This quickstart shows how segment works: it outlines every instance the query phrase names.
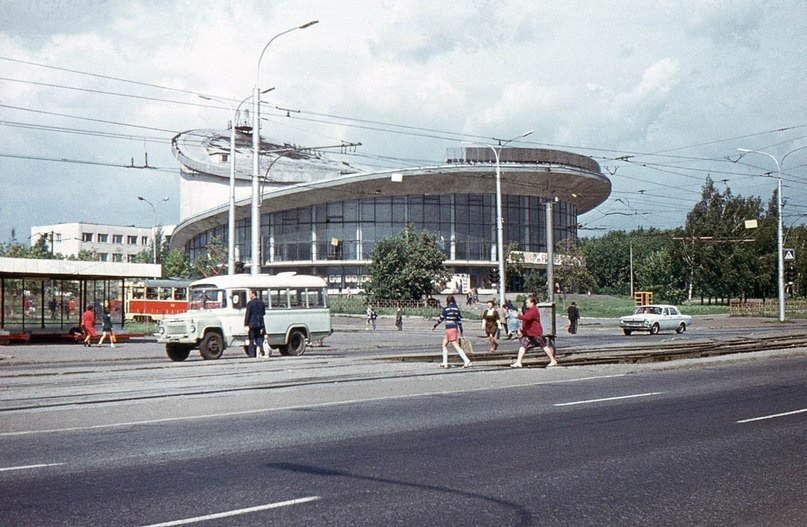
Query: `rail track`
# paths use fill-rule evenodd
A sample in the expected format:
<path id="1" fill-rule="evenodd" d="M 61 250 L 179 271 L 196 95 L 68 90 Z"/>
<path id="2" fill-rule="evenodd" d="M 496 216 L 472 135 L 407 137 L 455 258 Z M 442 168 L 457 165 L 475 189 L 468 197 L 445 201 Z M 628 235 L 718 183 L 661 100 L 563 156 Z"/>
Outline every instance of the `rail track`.
<path id="1" fill-rule="evenodd" d="M 609 346 L 597 348 L 557 348 L 556 354 L 562 366 L 574 366 L 608 364 L 633 364 L 708 357 L 753 352 L 807 347 L 807 334 L 788 334 L 790 335 L 755 337 L 738 337 L 721 340 L 692 341 L 651 344 L 644 342 L 640 345 L 616 346 Z M 407 362 L 433 362 L 442 360 L 441 354 L 437 353 L 426 354 L 390 356 L 379 358 L 379 360 L 393 360 Z M 501 361 L 515 357 L 514 353 L 493 352 L 495 353 L 474 353 L 471 359 L 476 363 L 484 363 Z M 547 360 L 539 349 L 537 353 L 527 354 L 526 362 L 545 364 Z"/>

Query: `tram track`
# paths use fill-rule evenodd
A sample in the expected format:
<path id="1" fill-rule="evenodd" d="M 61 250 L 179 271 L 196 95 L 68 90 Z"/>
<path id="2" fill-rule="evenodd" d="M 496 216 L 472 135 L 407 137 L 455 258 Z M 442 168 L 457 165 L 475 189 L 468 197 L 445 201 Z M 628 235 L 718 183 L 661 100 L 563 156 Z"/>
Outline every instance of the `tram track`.
<path id="1" fill-rule="evenodd" d="M 84 406 L 186 397 L 203 397 L 252 391 L 265 391 L 337 383 L 418 378 L 464 372 L 469 370 L 413 371 L 390 372 L 382 369 L 358 372 L 333 372 L 338 366 L 331 359 L 342 359 L 341 355 L 329 359 L 322 356 L 304 365 L 300 363 L 295 368 L 279 370 L 251 370 L 214 367 L 193 368 L 193 374 L 188 376 L 190 364 L 179 367 L 137 367 L 127 370 L 133 377 L 127 380 L 119 377 L 123 370 L 115 368 L 118 379 L 102 378 L 113 372 L 109 370 L 83 371 L 68 375 L 42 375 L 38 379 L 26 376 L 29 381 L 35 380 L 28 394 L 14 394 L 15 387 L 7 386 L 0 395 L 0 413 L 74 406 Z M 775 350 L 807 348 L 807 333 L 775 336 L 755 337 L 738 337 L 717 341 L 712 340 L 654 343 L 647 342 L 591 348 L 559 347 L 557 353 L 561 367 L 648 363 Z M 515 353 L 510 352 L 476 353 L 471 357 L 476 366 L 472 371 L 507 368 Z M 442 358 L 440 353 L 408 354 L 387 354 L 366 359 L 365 364 L 376 362 L 439 362 Z M 541 352 L 529 354 L 525 366 L 542 366 L 547 361 Z M 267 379 L 267 374 L 279 374 L 281 378 Z M 226 366 L 245 365 L 243 361 L 233 362 Z M 224 386 L 214 387 L 222 381 L 226 381 Z M 155 376 L 156 370 L 164 374 Z"/>

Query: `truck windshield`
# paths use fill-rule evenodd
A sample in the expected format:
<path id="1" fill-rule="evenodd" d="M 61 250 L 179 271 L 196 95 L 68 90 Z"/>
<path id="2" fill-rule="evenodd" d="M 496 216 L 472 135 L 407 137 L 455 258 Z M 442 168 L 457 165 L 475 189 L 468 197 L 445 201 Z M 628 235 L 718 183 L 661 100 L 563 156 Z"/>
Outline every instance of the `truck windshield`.
<path id="1" fill-rule="evenodd" d="M 190 288 L 189 310 L 201 310 L 218 309 L 227 307 L 226 297 L 224 290 L 208 287 Z"/>

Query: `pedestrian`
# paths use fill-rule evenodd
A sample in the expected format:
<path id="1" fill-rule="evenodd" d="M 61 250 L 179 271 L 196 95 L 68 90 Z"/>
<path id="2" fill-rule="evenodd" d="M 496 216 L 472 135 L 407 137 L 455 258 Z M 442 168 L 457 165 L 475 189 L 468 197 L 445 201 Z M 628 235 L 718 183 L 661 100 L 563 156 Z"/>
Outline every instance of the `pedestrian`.
<path id="1" fill-rule="evenodd" d="M 484 321 L 484 331 L 490 343 L 490 352 L 495 352 L 498 347 L 498 343 L 496 341 L 496 335 L 499 327 L 500 317 L 493 300 L 489 300 L 487 303 L 487 309 L 483 312 L 482 317 Z"/>
<path id="2" fill-rule="evenodd" d="M 578 322 L 580 318 L 580 314 L 575 302 L 572 302 L 567 310 L 567 314 L 569 321 L 568 333 L 572 334 L 576 334 L 578 327 Z"/>
<path id="3" fill-rule="evenodd" d="M 376 322 L 378 314 L 371 303 L 368 303 L 366 314 L 366 330 L 372 329 L 372 331 L 376 331 L 377 327 Z"/>
<path id="4" fill-rule="evenodd" d="M 55 319 L 58 308 L 58 304 L 56 298 L 54 297 L 48 302 L 48 306 L 50 311 L 51 319 Z"/>
<path id="5" fill-rule="evenodd" d="M 110 312 L 108 308 L 104 310 L 104 313 L 102 319 L 102 335 L 97 346 L 101 347 L 106 337 L 108 336 L 110 341 L 110 347 L 115 349 L 116 339 L 113 330 L 113 326 Z"/>
<path id="6" fill-rule="evenodd" d="M 463 368 L 467 368 L 471 366 L 471 362 L 463 351 L 458 342 L 458 336 L 463 336 L 461 313 L 452 294 L 446 298 L 446 304 L 433 327 L 433 331 L 445 320 L 445 333 L 442 345 L 442 350 L 443 360 L 439 367 L 444 368 L 449 368 L 448 359 L 448 352 L 447 348 L 449 343 L 452 345 L 459 355 L 463 362 Z"/>
<path id="7" fill-rule="evenodd" d="M 248 340 L 247 355 L 252 358 L 264 355 L 263 350 L 263 343 L 265 331 L 264 317 L 266 308 L 264 302 L 257 294 L 257 290 L 250 290 L 250 300 L 247 304 L 245 313 L 244 324 L 248 334 Z"/>
<path id="8" fill-rule="evenodd" d="M 549 345 L 547 339 L 543 337 L 543 332 L 540 320 L 540 314 L 537 307 L 537 299 L 533 296 L 529 296 L 526 302 L 526 312 L 517 316 L 522 322 L 520 345 L 517 359 L 510 366 L 515 368 L 519 368 L 523 367 L 522 361 L 527 350 L 537 347 L 541 347 L 548 357 L 550 361 L 547 367 L 554 367 L 558 365 L 553 351 Z"/>
<path id="9" fill-rule="evenodd" d="M 395 325 L 398 331 L 402 331 L 403 327 L 402 309 L 400 301 L 396 302 L 396 306 Z"/>
<path id="10" fill-rule="evenodd" d="M 512 302 L 510 308 L 505 304 L 505 320 L 507 336 L 507 341 L 518 335 L 520 325 L 520 321 L 517 317 L 517 313 L 513 307 L 512 308 Z"/>
<path id="11" fill-rule="evenodd" d="M 85 337 L 83 341 L 85 347 L 91 347 L 91 338 L 97 336 L 95 329 L 94 331 L 95 317 L 92 305 L 87 305 L 86 309 L 82 315 L 81 327 L 84 333 Z"/>

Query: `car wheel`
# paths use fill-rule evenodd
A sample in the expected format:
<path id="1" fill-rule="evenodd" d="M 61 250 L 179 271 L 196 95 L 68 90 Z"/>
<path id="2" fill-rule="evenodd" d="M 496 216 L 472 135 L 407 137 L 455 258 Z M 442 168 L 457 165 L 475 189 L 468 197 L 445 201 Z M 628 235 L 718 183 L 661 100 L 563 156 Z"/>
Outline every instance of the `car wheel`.
<path id="1" fill-rule="evenodd" d="M 659 333 L 660 328 L 658 324 L 656 323 L 657 324 L 653 324 L 650 329 L 650 333 L 651 335 L 655 335 Z"/>
<path id="2" fill-rule="evenodd" d="M 224 347 L 223 339 L 220 333 L 213 332 L 209 332 L 204 337 L 200 345 L 200 355 L 206 360 L 212 360 L 219 359 L 223 353 Z"/>
<path id="3" fill-rule="evenodd" d="M 628 329 L 623 329 L 623 331 L 624 335 L 629 336 L 632 334 L 632 330 Z"/>
<path id="4" fill-rule="evenodd" d="M 681 334 L 685 332 L 686 330 L 686 324 L 682 322 L 676 329 L 677 334 Z"/>
<path id="5" fill-rule="evenodd" d="M 289 336 L 288 344 L 280 347 L 280 351 L 282 355 L 289 355 L 296 356 L 301 355 L 305 352 L 306 346 L 306 338 L 302 332 L 298 330 L 293 330 Z"/>
<path id="6" fill-rule="evenodd" d="M 170 360 L 180 362 L 185 360 L 189 356 L 191 348 L 185 345 L 177 344 L 166 344 L 166 352 Z"/>

